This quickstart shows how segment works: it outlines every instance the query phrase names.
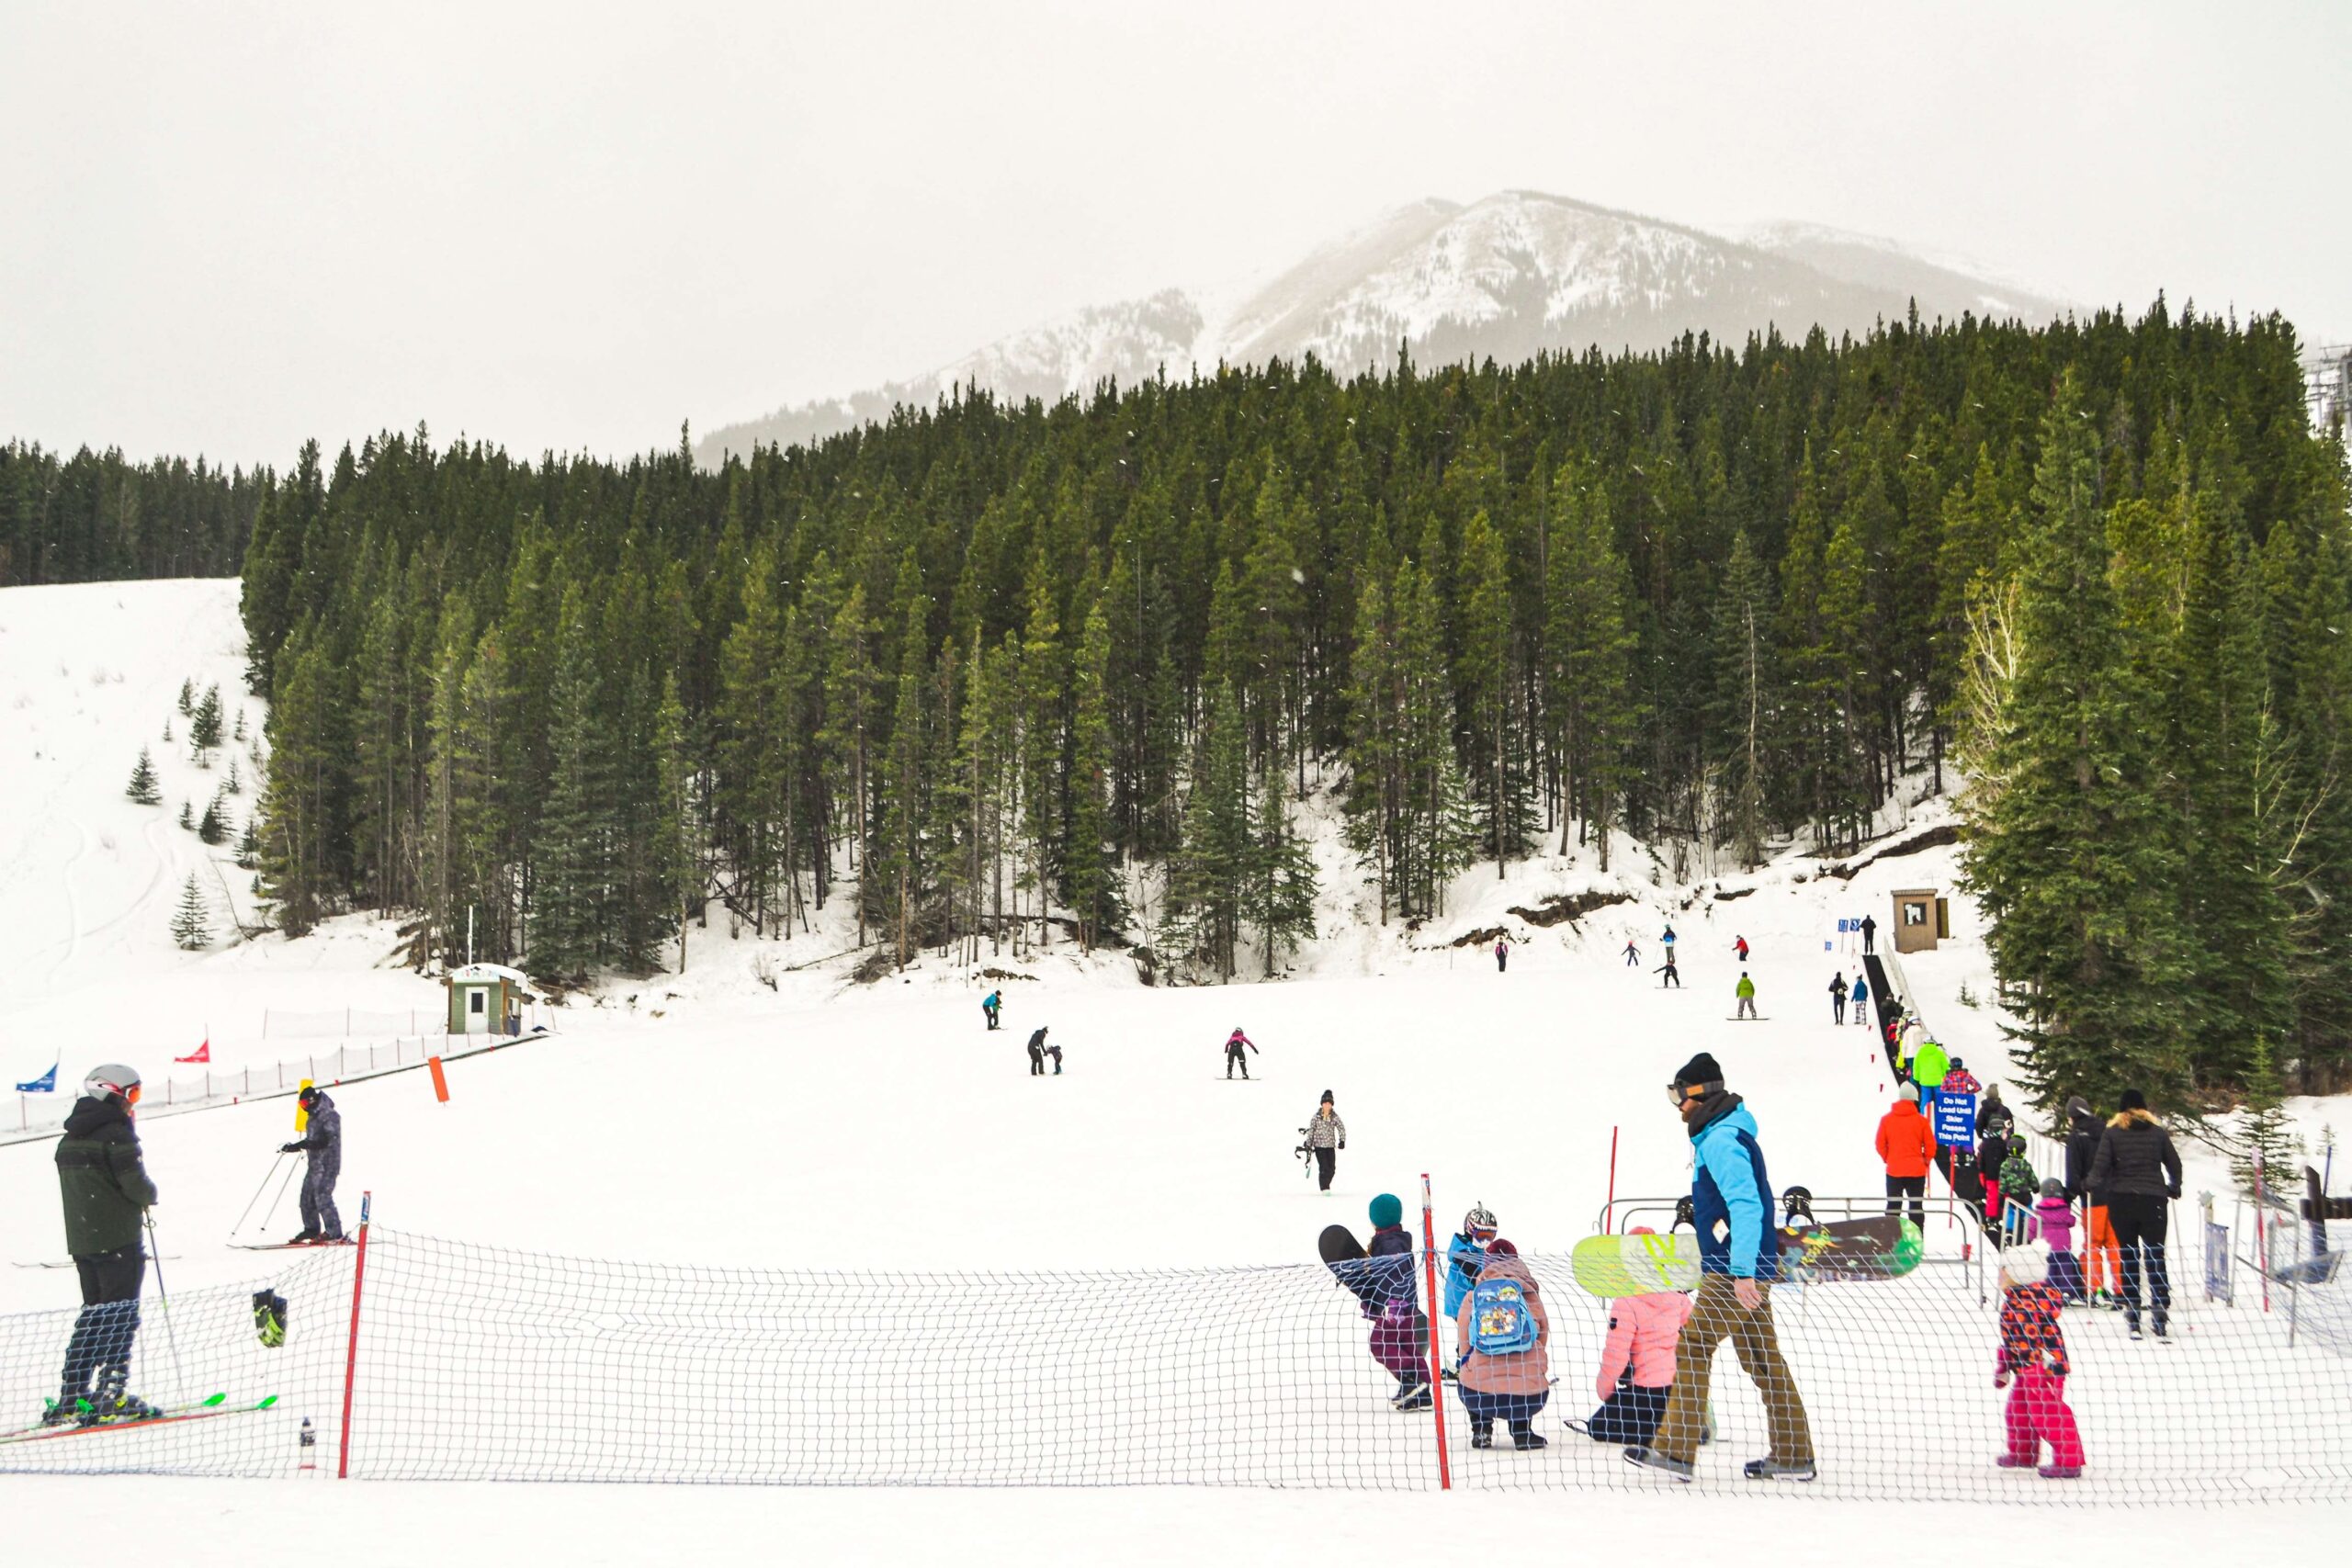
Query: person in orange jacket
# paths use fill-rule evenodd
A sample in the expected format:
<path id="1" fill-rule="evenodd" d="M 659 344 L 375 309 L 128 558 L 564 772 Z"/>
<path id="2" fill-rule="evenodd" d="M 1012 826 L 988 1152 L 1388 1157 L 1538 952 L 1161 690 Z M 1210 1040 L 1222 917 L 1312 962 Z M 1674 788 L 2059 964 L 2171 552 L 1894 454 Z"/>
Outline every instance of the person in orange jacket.
<path id="1" fill-rule="evenodd" d="M 1907 1198 L 1911 1220 L 1924 1228 L 1926 1181 L 1937 1147 L 1932 1129 L 1919 1110 L 1917 1087 L 1908 1082 L 1900 1085 L 1897 1100 L 1883 1118 L 1877 1133 L 1876 1150 L 1886 1169 L 1887 1213 L 1900 1213 Z"/>

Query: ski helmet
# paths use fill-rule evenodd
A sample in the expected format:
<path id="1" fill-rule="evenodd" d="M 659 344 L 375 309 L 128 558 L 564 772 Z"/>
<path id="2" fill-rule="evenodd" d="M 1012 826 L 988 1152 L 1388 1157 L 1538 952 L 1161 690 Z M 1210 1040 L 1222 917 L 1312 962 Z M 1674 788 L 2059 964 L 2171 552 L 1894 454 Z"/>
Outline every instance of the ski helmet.
<path id="1" fill-rule="evenodd" d="M 88 1097 L 103 1100 L 111 1096 L 119 1096 L 126 1099 L 140 1086 L 141 1080 L 136 1069 L 123 1064 L 108 1063 L 94 1067 L 83 1081 L 83 1091 Z"/>
<path id="2" fill-rule="evenodd" d="M 1482 1241 L 1492 1240 L 1498 1229 L 1498 1221 L 1493 1213 L 1479 1201 L 1465 1214 L 1463 1224 L 1463 1234 Z"/>
<path id="3" fill-rule="evenodd" d="M 321 1091 L 314 1084 L 305 1084 L 298 1093 L 298 1102 L 306 1108 L 313 1104 L 320 1095 Z"/>

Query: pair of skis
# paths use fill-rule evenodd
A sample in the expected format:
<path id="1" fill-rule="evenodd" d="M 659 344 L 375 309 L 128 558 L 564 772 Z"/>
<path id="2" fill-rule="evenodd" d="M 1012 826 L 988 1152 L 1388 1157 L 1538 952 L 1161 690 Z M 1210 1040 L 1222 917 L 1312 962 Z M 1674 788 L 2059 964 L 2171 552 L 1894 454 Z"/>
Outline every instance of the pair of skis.
<path id="1" fill-rule="evenodd" d="M 229 1404 L 226 1393 L 215 1393 L 205 1399 L 185 1404 L 163 1407 L 154 1415 L 135 1419 L 36 1425 L 0 1434 L 0 1444 L 37 1442 L 108 1432 L 143 1429 L 220 1416 L 256 1412 L 275 1407 L 278 1396 L 274 1393 L 252 1404 Z"/>

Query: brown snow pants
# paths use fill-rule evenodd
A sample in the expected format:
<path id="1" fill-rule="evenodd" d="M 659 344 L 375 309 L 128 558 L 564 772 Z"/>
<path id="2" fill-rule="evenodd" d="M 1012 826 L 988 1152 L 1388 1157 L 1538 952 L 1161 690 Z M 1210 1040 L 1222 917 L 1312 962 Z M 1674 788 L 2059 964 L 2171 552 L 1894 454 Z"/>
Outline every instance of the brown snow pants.
<path id="1" fill-rule="evenodd" d="M 1752 1313 L 1738 1304 L 1730 1277 L 1711 1273 L 1703 1275 L 1691 1314 L 1679 1334 L 1676 1356 L 1676 1374 L 1664 1416 L 1651 1447 L 1656 1452 L 1682 1462 L 1693 1462 L 1707 1416 L 1713 1357 L 1724 1340 L 1730 1338 L 1741 1368 L 1757 1385 L 1766 1408 L 1770 1431 L 1770 1459 L 1787 1464 L 1811 1464 L 1814 1459 L 1807 1418 L 1796 1385 L 1777 1344 L 1768 1284 L 1763 1303 Z"/>

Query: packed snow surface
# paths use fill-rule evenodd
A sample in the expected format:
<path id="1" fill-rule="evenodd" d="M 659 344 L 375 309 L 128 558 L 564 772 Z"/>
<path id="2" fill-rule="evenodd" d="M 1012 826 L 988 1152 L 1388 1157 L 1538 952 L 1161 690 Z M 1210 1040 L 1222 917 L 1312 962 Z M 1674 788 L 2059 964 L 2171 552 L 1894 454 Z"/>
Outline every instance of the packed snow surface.
<path id="1" fill-rule="evenodd" d="M 345 1215 L 371 1190 L 379 1221 L 405 1232 L 585 1258 L 749 1267 L 1075 1269 L 1302 1263 L 1330 1222 L 1364 1232 L 1367 1200 L 1431 1181 L 1441 1233 L 1480 1201 L 1524 1251 L 1561 1253 L 1595 1228 L 1609 1196 L 1668 1200 L 1688 1189 L 1688 1143 L 1662 1087 L 1693 1051 L 1713 1051 L 1758 1121 L 1775 1183 L 1840 1195 L 1881 1190 L 1871 1134 L 1894 1087 L 1869 1030 L 1832 1026 L 1825 987 L 1858 963 L 1838 922 L 1873 914 L 1887 939 L 1895 888 L 1936 887 L 1952 899 L 1953 939 L 1904 964 L 1936 1032 L 1984 1079 L 2007 1079 L 1981 937 L 1947 846 L 1884 858 L 1841 880 L 1800 855 L 1678 884 L 1645 849 L 1620 839 L 1606 874 L 1591 848 L 1464 874 L 1438 920 L 1382 926 L 1317 796 L 1322 929 L 1275 983 L 1148 988 L 1125 953 L 1053 946 L 984 954 L 977 971 L 927 953 L 906 974 L 859 986 L 844 904 L 788 942 L 729 931 L 723 909 L 690 932 L 685 972 L 612 981 L 549 1015 L 559 1032 L 450 1066 L 448 1104 L 415 1072 L 343 1086 Z M 179 682 L 215 683 L 257 734 L 264 707 L 243 693 L 233 581 L 0 591 L 0 932 L 13 959 L 0 980 L 0 1070 L 19 1080 L 60 1060 L 62 1087 L 111 1057 L 158 1079 L 209 1033 L 218 1066 L 276 1063 L 310 1043 L 263 1033 L 264 1012 L 440 1011 L 441 987 L 396 965 L 389 923 L 346 916 L 298 943 L 266 934 L 184 953 L 165 928 L 189 870 L 242 889 L 246 877 L 175 823 L 178 800 L 208 798 L 226 765 L 186 761 Z M 1366 1511 L 1361 1499 L 1246 1495 L 1198 1511 L 1182 1495 L 929 1497 L 905 1508 L 857 1496 L 731 1497 L 594 1489 L 511 1501 L 476 1486 L 370 1487 L 382 1531 L 356 1532 L 347 1562 L 411 1561 L 424 1542 L 503 1556 L 488 1518 L 549 1518 L 532 1537 L 583 1562 L 662 1560 L 673 1509 L 732 1534 L 788 1525 L 826 1558 L 864 1561 L 993 1534 L 1025 1557 L 1117 1537 L 1151 1562 L 1199 1554 L 1239 1521 L 1271 1558 L 1315 1542 L 1366 1544 L 1452 1517 L 1425 1497 Z M 175 1291 L 253 1278 L 256 1256 L 222 1246 L 290 1131 L 291 1102 L 266 1100 L 141 1122 Z M 107 1506 L 127 1521 L 219 1515 L 221 1557 L 335 1506 L 271 1487 L 153 1480 L 111 1483 Z M 0 1145 L 0 1255 L 23 1264 L 62 1257 L 49 1144 Z M 1648 1540 L 1668 1517 L 1653 1499 L 1558 1497 L 1480 1503 L 1532 1532 L 1573 1528 L 1585 1542 Z M 1349 1127 L 1335 1193 L 1318 1196 L 1291 1149 L 1325 1089 Z M 0 1484 L 19 1518 L 85 1516 L 96 1483 L 48 1478 Z M 71 1305 L 70 1272 L 0 1270 L 0 1312 Z M 2183 1528 L 2278 1534 L 2277 1546 L 2313 1545 L 2330 1519 L 2312 1511 Z M 134 807 L 121 794 L 141 744 L 164 775 L 164 806 Z M 1067 1054 L 1062 1076 L 1031 1077 L 1023 1043 L 1041 1025 Z M 1765 1019 L 1731 1021 L 1741 935 Z M 1238 1025 L 1258 1043 L 1248 1084 L 1224 1077 L 1223 1040 Z M 1781 1528 L 1741 1531 L 1768 1562 L 1802 1560 Z M 1548 926 L 1547 899 L 1572 894 L 1619 899 Z M 1659 988 L 1660 934 L 1676 929 L 1683 988 Z M 2192 1185 L 2227 1191 L 2218 1160 L 2192 1150 Z M 1739 1529 L 1751 1505 L 1709 1503 L 1708 1529 Z M 2050 1545 L 2105 1525 L 2034 1517 Z M 984 1032 L 978 1000 L 992 987 L 1005 997 L 1003 1029 Z M 1497 927 L 1515 943 L 1500 973 L 1488 939 L 1451 944 Z M 1907 831 L 1944 819 L 1932 801 L 1913 811 Z M 1930 1247 L 1949 1248 L 1959 1233 L 1934 1217 Z M 2343 1107 L 2299 1106 L 2313 1128 Z"/>

